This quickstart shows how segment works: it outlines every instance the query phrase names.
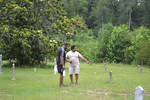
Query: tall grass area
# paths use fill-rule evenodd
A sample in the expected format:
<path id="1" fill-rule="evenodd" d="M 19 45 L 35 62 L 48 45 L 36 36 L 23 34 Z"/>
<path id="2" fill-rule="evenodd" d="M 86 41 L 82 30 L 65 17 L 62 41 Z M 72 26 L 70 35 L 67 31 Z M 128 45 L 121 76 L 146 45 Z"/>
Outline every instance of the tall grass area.
<path id="1" fill-rule="evenodd" d="M 0 100 L 134 100 L 134 96 L 135 88 L 140 85 L 144 88 L 145 100 L 150 100 L 150 68 L 144 66 L 144 68 L 143 72 L 136 72 L 136 70 L 137 66 L 133 65 L 115 64 L 108 64 L 108 71 L 105 73 L 103 64 L 94 64 L 90 65 L 82 63 L 80 66 L 80 68 L 79 85 L 70 85 L 69 84 L 70 82 L 68 72 L 68 70 L 66 70 L 66 75 L 64 81 L 64 83 L 69 85 L 70 86 L 63 88 L 59 88 L 59 75 L 57 74 L 55 75 L 52 67 L 48 68 L 37 68 L 37 72 L 34 72 L 33 68 L 21 68 L 17 67 L 15 70 L 15 74 L 16 80 L 11 80 L 12 69 L 9 67 L 3 67 L 2 70 L 3 74 L 1 75 L 0 76 Z M 109 83 L 109 70 L 112 70 L 113 74 L 113 81 Z M 48 65 L 53 65 L 53 63 L 49 63 Z M 66 67 L 68 67 L 67 64 Z"/>

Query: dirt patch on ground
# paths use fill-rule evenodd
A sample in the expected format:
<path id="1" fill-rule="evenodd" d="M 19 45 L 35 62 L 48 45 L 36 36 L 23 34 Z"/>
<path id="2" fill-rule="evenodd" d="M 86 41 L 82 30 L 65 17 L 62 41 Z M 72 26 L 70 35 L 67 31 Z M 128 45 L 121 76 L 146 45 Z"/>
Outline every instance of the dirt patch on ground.
<path id="1" fill-rule="evenodd" d="M 134 93 L 119 93 L 117 94 L 124 98 L 127 98 L 129 96 L 134 96 Z"/>
<path id="2" fill-rule="evenodd" d="M 146 96 L 150 96 L 150 92 L 146 92 L 145 94 Z"/>
<path id="3" fill-rule="evenodd" d="M 101 91 L 90 89 L 86 89 L 88 90 L 83 90 L 81 91 L 83 92 L 79 91 L 79 94 L 83 94 L 87 95 L 91 97 L 100 95 L 104 97 L 105 97 L 112 93 L 111 91 Z M 66 92 L 67 93 L 65 90 L 64 93 Z"/>
<path id="4" fill-rule="evenodd" d="M 96 91 L 90 90 L 86 90 L 87 93 L 94 93 Z"/>
<path id="5" fill-rule="evenodd" d="M 107 95 L 112 93 L 112 91 L 103 91 L 91 90 L 86 90 L 87 94 L 88 93 L 100 94 Z"/>
<path id="6" fill-rule="evenodd" d="M 70 92 L 68 90 L 64 90 L 61 92 L 68 94 Z"/>
<path id="7" fill-rule="evenodd" d="M 103 99 L 107 97 L 111 94 L 116 94 L 120 96 L 120 97 L 127 98 L 129 96 L 134 96 L 134 93 L 116 93 L 112 91 L 103 91 L 103 89 L 87 89 L 85 90 L 81 90 L 78 92 L 74 93 L 71 91 L 67 90 L 63 90 L 62 92 L 68 94 L 76 94 L 87 95 L 91 97 L 96 97 L 96 98 L 101 96 L 102 99 L 103 97 Z M 150 92 L 145 92 L 144 95 L 146 96 L 150 96 Z"/>
<path id="8" fill-rule="evenodd" d="M 95 93 L 100 94 L 104 94 L 105 96 L 109 96 L 107 95 L 114 93 L 111 91 L 99 91 Z"/>
<path id="9" fill-rule="evenodd" d="M 0 90 L 0 94 L 7 97 L 13 96 L 11 94 L 4 90 Z M 1 99 L 0 98 L 0 100 L 1 100 Z"/>

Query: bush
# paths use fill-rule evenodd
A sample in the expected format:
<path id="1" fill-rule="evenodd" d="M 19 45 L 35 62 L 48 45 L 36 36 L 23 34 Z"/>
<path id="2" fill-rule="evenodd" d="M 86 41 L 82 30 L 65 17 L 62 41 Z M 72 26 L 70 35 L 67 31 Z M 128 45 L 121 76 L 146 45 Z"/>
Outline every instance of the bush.
<path id="1" fill-rule="evenodd" d="M 139 49 L 136 53 L 136 62 L 139 64 L 141 64 L 144 65 L 142 64 L 146 65 L 150 65 L 150 42 L 140 42 L 139 45 Z"/>
<path id="2" fill-rule="evenodd" d="M 99 58 L 98 60 L 98 44 L 96 38 L 95 40 L 93 34 L 92 30 L 86 29 L 85 30 L 81 30 L 80 33 L 81 34 L 76 34 L 70 42 L 71 45 L 76 45 L 78 48 L 78 50 L 82 55 L 83 56 L 88 60 L 92 61 L 93 62 L 98 62 Z"/>
<path id="3" fill-rule="evenodd" d="M 129 46 L 130 44 L 130 36 L 129 32 L 130 33 L 127 25 L 123 25 L 115 27 L 114 27 L 111 35 L 108 41 L 107 48 L 108 53 L 107 51 L 107 57 L 110 62 L 114 61 L 118 63 L 123 62 L 124 62 L 124 52 L 125 48 Z"/>
<path id="4" fill-rule="evenodd" d="M 140 47 L 139 43 L 143 41 L 148 41 L 149 37 L 148 33 L 149 35 L 149 30 L 143 27 L 139 27 L 141 28 L 136 29 L 130 33 L 132 33 L 133 34 L 129 37 L 131 42 L 130 46 L 126 47 L 125 52 L 125 62 L 127 63 L 131 63 L 135 61 L 136 59 L 135 54 L 136 56 L 136 53 L 139 49 L 139 45 Z"/>

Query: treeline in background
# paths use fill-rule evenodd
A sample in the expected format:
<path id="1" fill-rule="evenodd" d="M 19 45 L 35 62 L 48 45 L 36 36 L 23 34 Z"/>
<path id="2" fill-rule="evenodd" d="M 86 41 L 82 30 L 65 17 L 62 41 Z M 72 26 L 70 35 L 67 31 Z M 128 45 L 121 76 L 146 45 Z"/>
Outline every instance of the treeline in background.
<path id="1" fill-rule="evenodd" d="M 39 64 L 43 62 L 47 59 L 53 60 L 56 56 L 58 47 L 64 42 L 67 42 L 78 47 L 79 52 L 89 60 L 93 62 L 104 62 L 102 61 L 121 63 L 150 65 L 150 0 L 0 0 L 0 53 L 2 53 L 5 60 L 14 59 L 18 65 L 30 65 Z"/>

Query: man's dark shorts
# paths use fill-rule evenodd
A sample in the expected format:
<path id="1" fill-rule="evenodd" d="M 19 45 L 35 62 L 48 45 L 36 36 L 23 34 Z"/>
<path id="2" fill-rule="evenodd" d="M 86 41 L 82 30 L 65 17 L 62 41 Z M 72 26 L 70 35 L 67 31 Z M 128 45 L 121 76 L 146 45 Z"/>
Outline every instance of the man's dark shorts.
<path id="1" fill-rule="evenodd" d="M 63 70 L 62 65 L 58 65 L 57 67 L 58 69 L 58 73 L 63 74 Z"/>

